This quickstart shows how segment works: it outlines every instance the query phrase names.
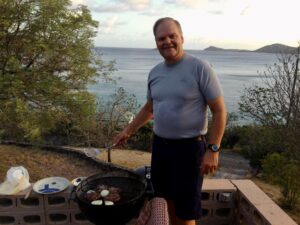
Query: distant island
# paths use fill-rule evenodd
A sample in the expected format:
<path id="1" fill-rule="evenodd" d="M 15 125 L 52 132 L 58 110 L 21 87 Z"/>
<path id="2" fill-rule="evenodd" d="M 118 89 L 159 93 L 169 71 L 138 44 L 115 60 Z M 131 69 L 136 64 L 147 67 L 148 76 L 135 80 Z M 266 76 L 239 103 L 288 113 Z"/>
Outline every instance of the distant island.
<path id="1" fill-rule="evenodd" d="M 225 49 L 212 46 L 209 47 L 204 49 L 204 51 L 227 51 L 244 52 L 253 52 L 270 53 L 289 53 L 294 52 L 298 49 L 295 47 L 293 47 L 281 44 L 271 44 L 252 51 L 251 50 L 235 49 Z"/>

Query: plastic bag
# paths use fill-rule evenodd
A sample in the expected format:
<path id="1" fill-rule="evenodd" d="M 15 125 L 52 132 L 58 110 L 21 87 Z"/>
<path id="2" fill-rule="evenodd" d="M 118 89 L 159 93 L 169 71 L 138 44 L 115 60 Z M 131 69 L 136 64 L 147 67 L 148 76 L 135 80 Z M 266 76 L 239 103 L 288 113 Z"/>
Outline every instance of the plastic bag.
<path id="1" fill-rule="evenodd" d="M 0 194 L 7 194 L 5 195 L 15 194 L 26 189 L 30 187 L 29 176 L 27 169 L 22 166 L 18 166 L 16 167 L 11 167 L 7 172 L 6 178 L 4 182 L 0 184 Z"/>

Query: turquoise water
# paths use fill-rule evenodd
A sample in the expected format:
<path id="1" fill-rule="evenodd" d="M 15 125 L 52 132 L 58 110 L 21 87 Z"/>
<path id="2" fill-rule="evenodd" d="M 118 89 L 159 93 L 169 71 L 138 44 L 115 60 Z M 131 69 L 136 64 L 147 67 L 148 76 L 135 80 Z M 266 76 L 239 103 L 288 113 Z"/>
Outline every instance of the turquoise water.
<path id="1" fill-rule="evenodd" d="M 259 72 L 261 73 L 266 70 L 266 66 L 275 63 L 277 58 L 276 54 L 248 52 L 236 52 L 214 51 L 188 50 L 186 52 L 202 59 L 209 61 L 217 73 L 224 90 L 225 103 L 229 112 L 237 112 L 241 94 L 243 93 L 244 88 L 249 87 L 255 83 L 259 85 L 260 81 Z M 127 92 L 135 95 L 139 103 L 142 104 L 146 101 L 146 93 L 148 73 L 152 67 L 163 60 L 157 50 L 151 49 L 113 48 L 109 48 L 105 47 L 96 49 L 102 60 L 106 61 L 115 60 L 116 62 L 115 66 L 117 70 L 112 74 L 115 78 L 120 77 L 117 86 L 120 87 L 124 87 Z M 107 98 L 111 94 L 113 93 L 116 87 L 113 85 L 105 83 L 100 80 L 98 84 L 89 86 L 89 90 L 94 93 L 99 97 Z"/>

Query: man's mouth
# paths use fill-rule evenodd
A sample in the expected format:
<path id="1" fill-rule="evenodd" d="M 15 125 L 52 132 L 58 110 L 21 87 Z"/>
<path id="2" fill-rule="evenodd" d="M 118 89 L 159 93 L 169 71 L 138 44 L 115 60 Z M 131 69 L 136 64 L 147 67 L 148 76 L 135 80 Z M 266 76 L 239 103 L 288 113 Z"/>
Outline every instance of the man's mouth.
<path id="1" fill-rule="evenodd" d="M 175 46 L 163 46 L 163 48 L 164 50 L 169 49 L 173 49 L 174 48 L 175 50 Z"/>

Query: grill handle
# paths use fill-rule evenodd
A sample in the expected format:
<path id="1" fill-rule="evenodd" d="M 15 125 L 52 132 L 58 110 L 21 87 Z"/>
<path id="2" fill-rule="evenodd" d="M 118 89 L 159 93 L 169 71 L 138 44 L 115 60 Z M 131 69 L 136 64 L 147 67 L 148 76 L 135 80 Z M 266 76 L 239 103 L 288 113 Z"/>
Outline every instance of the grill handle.
<path id="1" fill-rule="evenodd" d="M 72 201 L 77 202 L 76 193 L 76 186 L 73 186 L 73 188 L 69 196 L 68 200 L 69 206 L 71 202 Z"/>

